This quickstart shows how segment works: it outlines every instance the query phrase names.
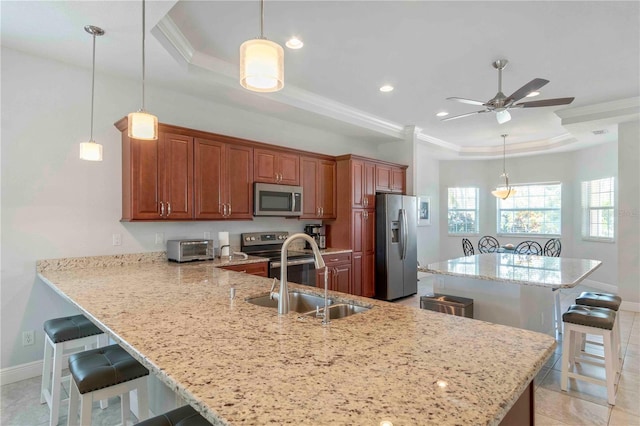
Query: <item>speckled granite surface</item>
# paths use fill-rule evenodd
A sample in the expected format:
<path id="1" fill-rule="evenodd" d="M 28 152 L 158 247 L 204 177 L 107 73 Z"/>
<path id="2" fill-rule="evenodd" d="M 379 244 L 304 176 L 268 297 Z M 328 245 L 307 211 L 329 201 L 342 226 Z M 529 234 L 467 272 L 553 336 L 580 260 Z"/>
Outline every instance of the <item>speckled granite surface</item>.
<path id="1" fill-rule="evenodd" d="M 120 266 L 132 264 L 138 264 L 158 262 L 167 262 L 166 253 L 165 251 L 153 252 L 128 254 L 97 256 L 37 260 L 36 267 L 37 272 L 60 270 L 66 270 L 84 268 L 97 268 L 113 266 Z"/>
<path id="2" fill-rule="evenodd" d="M 458 258 L 430 264 L 426 267 L 419 267 L 418 271 L 436 274 L 467 277 L 482 280 L 487 280 L 553 288 L 568 288 L 576 286 L 603 263 L 597 260 L 541 256 L 521 255 L 502 253 L 486 253 L 477 255 Z"/>
<path id="3" fill-rule="evenodd" d="M 377 425 L 383 420 L 390 420 L 395 425 L 474 425 L 497 424 L 550 356 L 555 345 L 555 339 L 542 334 L 370 299 L 346 296 L 356 302 L 373 305 L 371 311 L 336 320 L 325 328 L 315 319 L 300 321 L 296 312 L 279 318 L 275 309 L 256 306 L 246 302 L 244 298 L 267 293 L 272 280 L 217 268 L 210 262 L 183 264 L 159 262 L 150 264 L 54 271 L 44 270 L 39 275 L 42 280 L 80 309 L 170 387 L 180 394 L 214 424 L 248 424 Z M 290 283 L 290 288 L 309 293 L 315 289 Z M 229 299 L 231 285 L 236 289 L 236 299 Z"/>

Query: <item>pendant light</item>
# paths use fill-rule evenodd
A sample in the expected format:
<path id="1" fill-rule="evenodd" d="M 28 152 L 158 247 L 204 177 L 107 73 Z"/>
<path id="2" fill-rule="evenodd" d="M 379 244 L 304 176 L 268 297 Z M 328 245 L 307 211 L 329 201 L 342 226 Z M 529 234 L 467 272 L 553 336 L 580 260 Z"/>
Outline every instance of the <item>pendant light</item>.
<path id="1" fill-rule="evenodd" d="M 103 151 L 102 145 L 95 142 L 93 138 L 94 108 L 95 65 L 95 48 L 96 36 L 103 36 L 105 31 L 98 27 L 92 25 L 88 25 L 83 28 L 87 33 L 92 34 L 93 40 L 92 78 L 91 101 L 91 114 L 90 137 L 89 141 L 80 143 L 80 159 L 90 161 L 102 161 L 103 157 L 102 155 Z"/>
<path id="2" fill-rule="evenodd" d="M 264 37 L 264 0 L 261 0 L 261 21 L 260 38 L 245 41 L 240 47 L 240 84 L 246 89 L 257 92 L 274 92 L 280 90 L 284 87 L 284 49 L 278 44 L 268 40 Z"/>
<path id="3" fill-rule="evenodd" d="M 512 187 L 509 186 L 509 181 L 508 176 L 505 165 L 506 161 L 506 141 L 507 133 L 502 135 L 503 139 L 503 172 L 500 177 L 504 179 L 504 186 L 500 186 L 490 193 L 496 197 L 505 200 L 510 196 L 515 194 L 516 190 Z"/>
<path id="4" fill-rule="evenodd" d="M 143 140 L 158 140 L 158 122 L 157 117 L 145 111 L 145 0 L 142 0 L 142 107 L 139 111 L 128 114 L 128 137 Z"/>

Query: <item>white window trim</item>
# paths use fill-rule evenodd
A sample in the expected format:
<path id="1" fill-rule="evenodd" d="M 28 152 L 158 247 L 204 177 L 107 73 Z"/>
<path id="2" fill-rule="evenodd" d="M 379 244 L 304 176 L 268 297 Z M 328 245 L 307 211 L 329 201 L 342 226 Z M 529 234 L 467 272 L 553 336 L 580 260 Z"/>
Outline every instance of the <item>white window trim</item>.
<path id="1" fill-rule="evenodd" d="M 616 241 L 617 228 L 616 211 L 616 206 L 617 180 L 615 176 L 604 177 L 582 181 L 580 191 L 581 195 L 582 223 L 582 240 L 585 241 L 601 243 L 615 243 Z M 586 204 L 585 196 L 586 196 L 584 184 L 603 179 L 613 179 L 613 193 L 614 205 L 611 207 L 594 207 L 594 209 L 613 210 L 614 215 L 613 236 L 611 237 L 601 237 L 589 235 L 589 214 L 592 209 Z"/>

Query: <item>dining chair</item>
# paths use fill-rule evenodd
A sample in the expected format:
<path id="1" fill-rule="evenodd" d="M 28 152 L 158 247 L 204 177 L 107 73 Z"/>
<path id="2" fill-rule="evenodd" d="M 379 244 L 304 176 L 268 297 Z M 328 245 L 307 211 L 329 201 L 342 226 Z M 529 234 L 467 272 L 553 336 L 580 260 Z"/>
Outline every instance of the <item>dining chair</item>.
<path id="1" fill-rule="evenodd" d="M 498 240 L 491 236 L 484 236 L 480 238 L 478 244 L 478 248 L 480 253 L 492 253 L 497 251 L 500 246 Z"/>
<path id="2" fill-rule="evenodd" d="M 543 253 L 542 246 L 538 242 L 527 240 L 520 243 L 515 247 L 514 252 L 516 254 L 541 255 Z"/>
<path id="3" fill-rule="evenodd" d="M 462 239 L 462 243 L 463 251 L 465 256 L 469 256 L 474 255 L 474 250 L 473 245 L 469 239 L 465 238 Z"/>
<path id="4" fill-rule="evenodd" d="M 560 239 L 556 238 L 555 238 L 548 240 L 545 244 L 543 250 L 543 255 L 545 256 L 556 257 L 560 257 L 561 248 L 561 244 Z"/>

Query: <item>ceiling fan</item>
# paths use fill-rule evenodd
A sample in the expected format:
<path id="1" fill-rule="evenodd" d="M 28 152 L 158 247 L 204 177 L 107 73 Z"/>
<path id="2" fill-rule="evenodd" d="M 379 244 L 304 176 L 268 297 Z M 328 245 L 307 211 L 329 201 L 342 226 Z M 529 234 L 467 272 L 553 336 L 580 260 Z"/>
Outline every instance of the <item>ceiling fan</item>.
<path id="1" fill-rule="evenodd" d="M 456 97 L 450 97 L 445 99 L 468 104 L 480 106 L 484 106 L 486 109 L 463 114 L 442 119 L 441 121 L 447 121 L 477 114 L 489 112 L 495 112 L 498 123 L 502 124 L 510 120 L 511 116 L 508 110 L 514 108 L 522 108 L 541 107 L 570 104 L 574 99 L 574 97 L 550 99 L 515 103 L 550 82 L 546 79 L 536 78 L 523 86 L 507 97 L 502 92 L 502 71 L 506 66 L 509 60 L 503 59 L 499 59 L 492 63 L 493 67 L 498 70 L 498 93 L 491 99 L 485 102 Z"/>

